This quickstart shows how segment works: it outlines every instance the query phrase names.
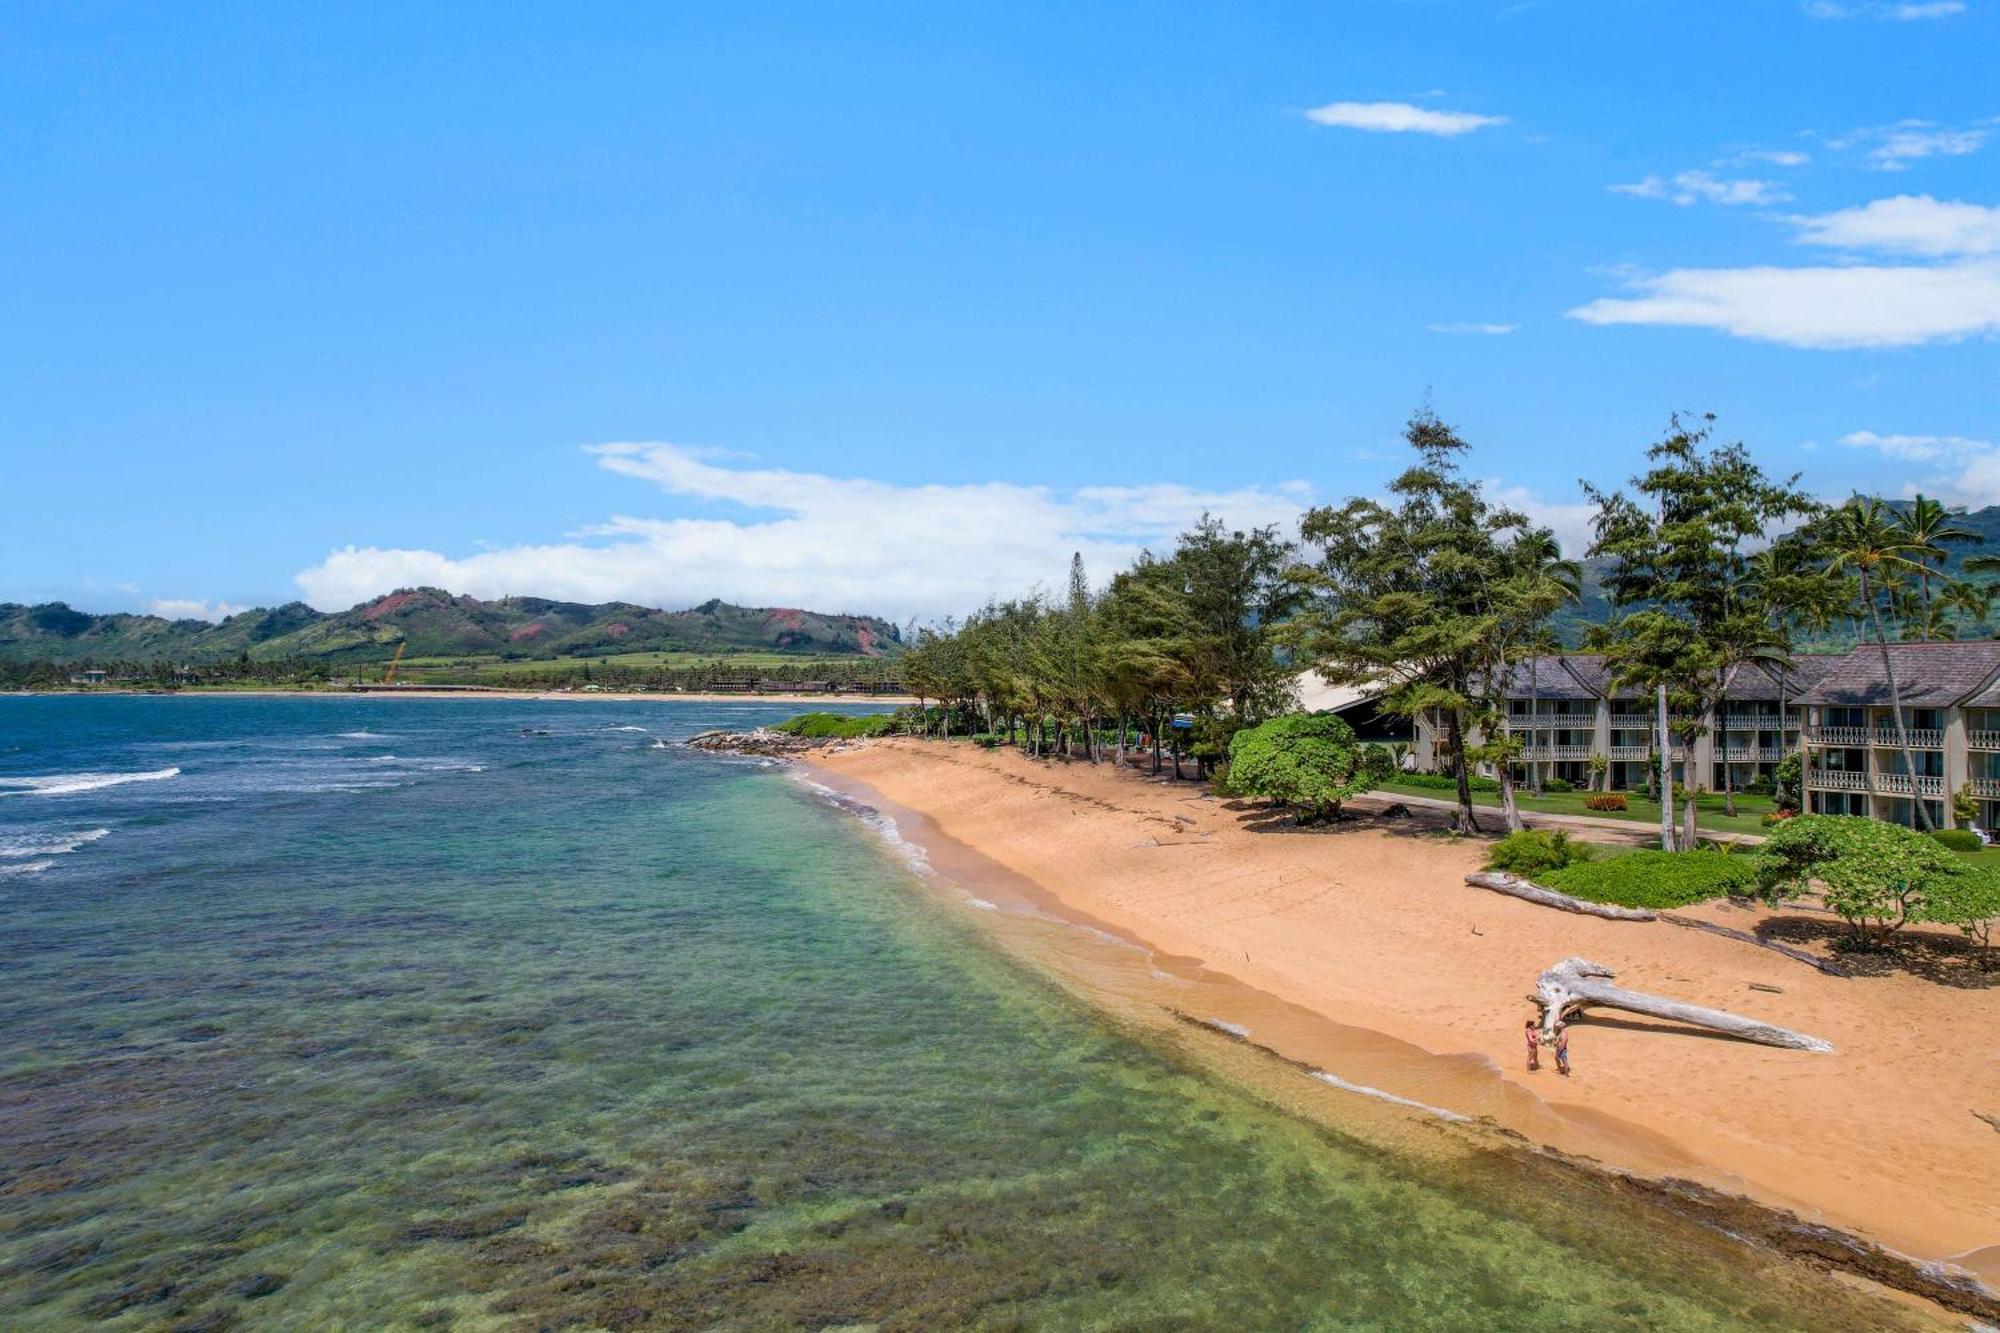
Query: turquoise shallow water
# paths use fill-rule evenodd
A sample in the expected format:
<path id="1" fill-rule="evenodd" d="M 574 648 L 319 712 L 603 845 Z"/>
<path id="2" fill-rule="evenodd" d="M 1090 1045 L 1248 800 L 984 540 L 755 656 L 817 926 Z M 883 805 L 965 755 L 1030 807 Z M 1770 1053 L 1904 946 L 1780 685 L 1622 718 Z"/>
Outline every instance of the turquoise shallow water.
<path id="1" fill-rule="evenodd" d="M 990 1328 L 1659 1329 L 1882 1327 L 1904 1315 L 1642 1210 L 1564 1204 L 1541 1171 L 1409 1161 L 1289 1116 L 1205 1072 L 1168 1041 L 1119 1026 L 999 950 L 865 827 L 774 770 L 663 746 L 696 730 L 782 716 L 758 705 L 302 699 L 0 698 L 0 1328 Z"/>

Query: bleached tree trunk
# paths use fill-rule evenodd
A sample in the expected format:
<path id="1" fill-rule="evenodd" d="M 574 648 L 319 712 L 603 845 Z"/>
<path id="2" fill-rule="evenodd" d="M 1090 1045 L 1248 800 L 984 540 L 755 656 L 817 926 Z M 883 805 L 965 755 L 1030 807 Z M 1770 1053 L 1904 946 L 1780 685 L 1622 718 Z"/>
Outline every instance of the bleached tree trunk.
<path id="1" fill-rule="evenodd" d="M 1675 804 L 1671 770 L 1671 738 L 1668 728 L 1668 709 L 1665 683 L 1657 684 L 1657 736 L 1660 749 L 1659 772 L 1662 843 L 1662 851 L 1675 851 L 1674 808 Z"/>
<path id="2" fill-rule="evenodd" d="M 1581 958 L 1568 958 L 1543 971 L 1536 983 L 1536 1000 L 1543 1010 L 1542 1025 L 1544 1033 L 1552 1038 L 1554 1023 L 1584 1008 L 1611 1008 L 1701 1027 L 1762 1044 L 1800 1050 L 1831 1053 L 1835 1048 L 1825 1040 L 1730 1013 L 1633 991 L 1608 984 L 1615 973 L 1608 968 Z"/>

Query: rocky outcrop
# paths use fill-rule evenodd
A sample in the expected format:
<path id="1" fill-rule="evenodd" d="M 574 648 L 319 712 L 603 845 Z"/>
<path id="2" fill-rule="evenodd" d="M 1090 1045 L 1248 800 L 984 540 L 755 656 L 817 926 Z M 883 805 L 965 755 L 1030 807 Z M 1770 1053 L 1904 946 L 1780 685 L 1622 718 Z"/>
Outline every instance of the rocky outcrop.
<path id="1" fill-rule="evenodd" d="M 808 738 L 760 727 L 749 731 L 714 730 L 698 734 L 684 742 L 687 747 L 712 753 L 783 759 L 819 752 L 836 753 L 866 745 L 862 740 L 834 738 Z"/>

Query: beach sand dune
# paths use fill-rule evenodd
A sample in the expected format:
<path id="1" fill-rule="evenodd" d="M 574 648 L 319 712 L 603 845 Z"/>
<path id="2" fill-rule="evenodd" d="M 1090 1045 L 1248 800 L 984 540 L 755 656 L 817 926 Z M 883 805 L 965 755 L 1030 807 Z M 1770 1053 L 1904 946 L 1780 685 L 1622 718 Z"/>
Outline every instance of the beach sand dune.
<path id="1" fill-rule="evenodd" d="M 931 836 L 954 841 L 1035 884 L 1063 906 L 1165 954 L 1196 961 L 1286 1003 L 1376 1037 L 1329 1054 L 1326 1037 L 1303 1024 L 1257 1030 L 1255 1040 L 1307 1061 L 1414 1100 L 1494 1120 L 1549 1145 L 1649 1174 L 1677 1174 L 1767 1200 L 1918 1256 L 1962 1261 L 1991 1282 L 2000 1277 L 2000 1135 L 1979 1114 L 2000 1114 L 2000 987 L 1946 984 L 1898 970 L 1841 980 L 1757 947 L 1661 923 L 1622 923 L 1575 916 L 1462 886 L 1481 861 L 1484 843 L 1444 839 L 1415 822 L 1358 822 L 1304 831 L 1263 808 L 1206 797 L 1193 783 L 1166 783 L 1104 764 L 1034 762 L 1014 752 L 901 739 L 814 759 L 820 774 L 922 815 Z M 1831 1040 L 1833 1056 L 1772 1049 L 1630 1016 L 1595 1016 L 1572 1030 L 1575 1077 L 1525 1073 L 1522 1028 L 1536 974 L 1571 954 L 1610 965 L 1627 986 L 1763 1018 Z M 1803 937 L 1826 932 L 1827 918 L 1713 904 L 1694 913 L 1745 930 L 1779 914 Z"/>

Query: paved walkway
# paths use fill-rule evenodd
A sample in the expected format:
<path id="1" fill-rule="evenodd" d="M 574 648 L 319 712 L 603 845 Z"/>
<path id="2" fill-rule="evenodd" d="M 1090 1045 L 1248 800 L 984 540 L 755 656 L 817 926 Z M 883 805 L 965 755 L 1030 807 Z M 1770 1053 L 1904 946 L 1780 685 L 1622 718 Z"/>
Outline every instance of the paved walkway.
<path id="1" fill-rule="evenodd" d="M 1594 834 L 1613 833 L 1620 835 L 1619 841 L 1638 843 L 1658 840 L 1658 824 L 1615 818 L 1547 813 L 1522 808 L 1523 824 L 1531 828 L 1574 829 Z M 1411 807 L 1449 812 L 1458 808 L 1455 800 L 1426 797 L 1390 792 L 1373 792 L 1356 799 L 1361 802 L 1373 802 L 1377 808 L 1400 802 Z M 1764 835 L 1702 830 L 1700 836 L 1705 839 L 1749 845 L 1762 844 Z M 1476 805 L 1477 812 L 1484 817 L 1480 822 L 1496 831 L 1504 831 L 1504 814 L 1499 806 Z"/>

